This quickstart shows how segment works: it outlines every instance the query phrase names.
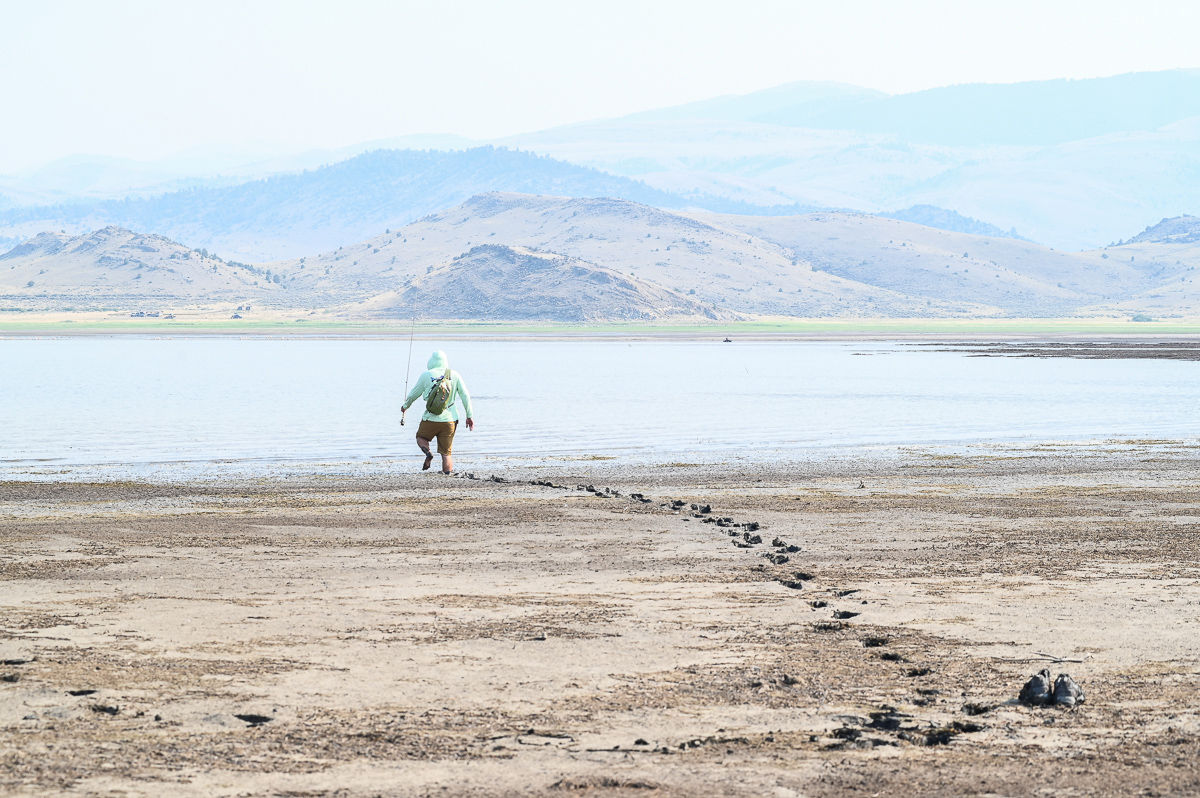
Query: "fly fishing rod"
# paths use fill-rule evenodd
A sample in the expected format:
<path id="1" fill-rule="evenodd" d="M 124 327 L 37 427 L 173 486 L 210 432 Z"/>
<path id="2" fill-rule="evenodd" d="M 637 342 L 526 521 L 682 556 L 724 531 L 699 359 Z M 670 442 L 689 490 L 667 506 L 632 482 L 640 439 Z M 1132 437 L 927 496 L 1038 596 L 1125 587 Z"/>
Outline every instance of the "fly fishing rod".
<path id="1" fill-rule="evenodd" d="M 411 366 L 411 360 L 413 344 L 413 340 L 415 333 L 415 311 L 412 320 L 412 325 L 410 331 L 410 345 L 408 355 L 408 362 L 406 366 L 406 379 L 404 393 L 406 399 L 408 395 L 408 389 Z M 402 415 L 400 423 L 403 427 L 405 423 L 405 410 L 402 409 Z"/>

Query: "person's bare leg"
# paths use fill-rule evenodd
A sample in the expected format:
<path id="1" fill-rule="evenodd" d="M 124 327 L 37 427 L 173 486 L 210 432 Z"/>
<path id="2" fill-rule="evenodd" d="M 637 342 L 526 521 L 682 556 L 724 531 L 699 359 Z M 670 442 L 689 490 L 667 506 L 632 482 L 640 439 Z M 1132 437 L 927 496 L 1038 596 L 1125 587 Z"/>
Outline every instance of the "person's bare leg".
<path id="1" fill-rule="evenodd" d="M 432 464 L 433 455 L 429 447 L 430 441 L 417 436 L 416 440 L 419 447 L 425 455 L 425 459 L 421 470 L 428 470 Z"/>
<path id="2" fill-rule="evenodd" d="M 452 472 L 453 468 L 453 462 L 452 455 L 448 454 L 441 455 L 442 468 L 443 474 L 448 474 Z"/>

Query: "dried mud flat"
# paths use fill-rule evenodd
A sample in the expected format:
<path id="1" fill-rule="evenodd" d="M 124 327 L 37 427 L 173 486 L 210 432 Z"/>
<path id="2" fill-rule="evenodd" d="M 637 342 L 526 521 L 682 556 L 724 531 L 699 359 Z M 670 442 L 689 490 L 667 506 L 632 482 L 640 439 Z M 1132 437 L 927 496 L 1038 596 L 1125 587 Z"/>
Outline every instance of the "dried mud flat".
<path id="1" fill-rule="evenodd" d="M 1043 447 L 965 456 L 916 451 L 874 462 L 833 461 L 776 469 L 561 467 L 503 473 L 504 482 L 423 476 L 181 485 L 0 483 L 0 793 L 16 795 L 241 796 L 545 795 L 549 796 L 1184 795 L 1200 794 L 1200 487 L 1197 448 L 1166 442 L 1125 442 L 1121 445 Z M 1088 700 L 1074 709 L 1022 707 L 1013 700 L 1029 675 L 1045 666 L 1079 680 Z M 1082 662 L 1045 663 L 1043 654 Z"/>

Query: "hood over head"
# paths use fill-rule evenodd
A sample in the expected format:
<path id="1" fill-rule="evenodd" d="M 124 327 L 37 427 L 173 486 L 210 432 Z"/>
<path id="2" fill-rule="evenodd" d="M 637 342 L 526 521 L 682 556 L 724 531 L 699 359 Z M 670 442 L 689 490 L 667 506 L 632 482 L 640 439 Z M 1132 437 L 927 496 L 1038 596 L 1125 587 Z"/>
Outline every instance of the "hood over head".
<path id="1" fill-rule="evenodd" d="M 437 349 L 431 356 L 427 364 L 427 370 L 435 370 L 448 368 L 448 359 L 444 351 Z"/>

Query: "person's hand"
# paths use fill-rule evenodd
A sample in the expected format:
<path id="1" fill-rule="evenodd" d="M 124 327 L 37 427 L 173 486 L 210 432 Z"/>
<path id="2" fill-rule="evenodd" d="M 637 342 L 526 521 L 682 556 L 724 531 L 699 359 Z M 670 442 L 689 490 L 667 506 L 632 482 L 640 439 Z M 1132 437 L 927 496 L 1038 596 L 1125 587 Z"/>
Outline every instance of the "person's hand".
<path id="1" fill-rule="evenodd" d="M 467 429 L 473 431 L 474 427 L 474 420 L 471 418 L 467 418 L 465 422 Z"/>

